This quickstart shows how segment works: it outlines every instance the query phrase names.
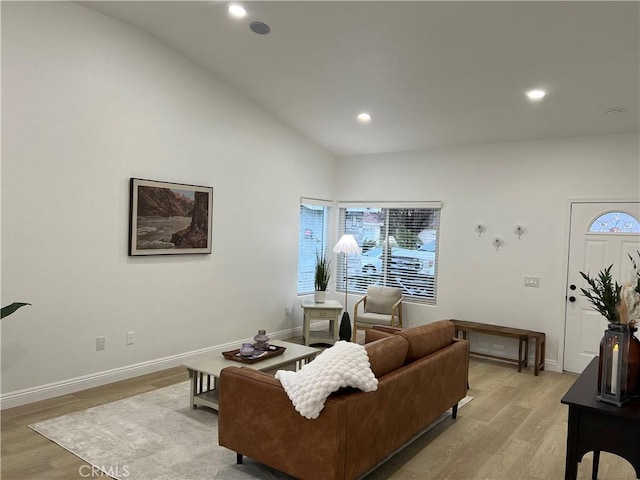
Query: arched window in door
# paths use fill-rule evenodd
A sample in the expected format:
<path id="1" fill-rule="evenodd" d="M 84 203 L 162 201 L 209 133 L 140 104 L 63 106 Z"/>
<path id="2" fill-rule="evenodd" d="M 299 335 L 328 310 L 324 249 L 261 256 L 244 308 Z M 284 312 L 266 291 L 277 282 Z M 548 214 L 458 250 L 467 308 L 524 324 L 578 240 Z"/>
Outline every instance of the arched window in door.
<path id="1" fill-rule="evenodd" d="M 608 212 L 596 218 L 590 226 L 588 231 L 591 233 L 640 233 L 640 222 L 630 214 L 618 211 L 611 212 Z"/>

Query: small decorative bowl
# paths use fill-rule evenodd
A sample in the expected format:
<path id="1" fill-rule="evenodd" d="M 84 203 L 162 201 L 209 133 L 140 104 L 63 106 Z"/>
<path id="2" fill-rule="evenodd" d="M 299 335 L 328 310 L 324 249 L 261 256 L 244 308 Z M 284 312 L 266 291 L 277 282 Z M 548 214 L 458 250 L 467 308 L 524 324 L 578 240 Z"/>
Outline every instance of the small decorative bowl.
<path id="1" fill-rule="evenodd" d="M 243 343 L 241 348 L 239 352 L 241 356 L 248 357 L 252 356 L 254 354 L 255 350 L 252 344 L 250 343 Z"/>

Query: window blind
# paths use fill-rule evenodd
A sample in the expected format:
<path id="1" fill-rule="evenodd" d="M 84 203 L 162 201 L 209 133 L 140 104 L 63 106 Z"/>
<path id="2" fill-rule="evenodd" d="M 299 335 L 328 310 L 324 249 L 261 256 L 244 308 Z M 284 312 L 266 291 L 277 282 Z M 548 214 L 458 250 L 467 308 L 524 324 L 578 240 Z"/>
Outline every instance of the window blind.
<path id="1" fill-rule="evenodd" d="M 402 289 L 405 299 L 423 303 L 436 304 L 437 292 L 438 246 L 441 207 L 442 202 L 377 203 L 357 202 L 339 204 L 339 236 L 346 233 L 352 234 L 362 249 L 362 255 L 350 255 L 348 261 L 349 293 L 365 293 L 368 285 L 377 285 L 398 287 Z M 339 255 L 335 271 L 337 290 L 345 291 L 345 255 Z"/>
<path id="2" fill-rule="evenodd" d="M 312 293 L 315 288 L 314 280 L 316 259 L 316 255 L 322 255 L 329 261 L 331 257 L 330 243 L 331 239 L 331 210 L 333 203 L 325 200 L 301 198 L 300 202 L 299 225 L 298 281 L 297 293 L 299 295 Z"/>

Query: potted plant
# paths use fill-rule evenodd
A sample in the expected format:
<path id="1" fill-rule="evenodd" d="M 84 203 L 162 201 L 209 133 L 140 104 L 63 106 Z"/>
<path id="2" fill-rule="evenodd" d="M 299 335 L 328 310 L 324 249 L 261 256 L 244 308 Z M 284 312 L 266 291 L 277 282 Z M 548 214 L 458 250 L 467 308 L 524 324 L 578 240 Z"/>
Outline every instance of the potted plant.
<path id="1" fill-rule="evenodd" d="M 315 286 L 314 301 L 317 303 L 324 303 L 326 299 L 326 290 L 327 290 L 331 275 L 330 266 L 330 260 L 328 260 L 322 255 L 316 252 L 316 262 L 314 282 Z"/>
<path id="2" fill-rule="evenodd" d="M 588 285 L 587 289 L 581 288 L 582 293 L 592 305 L 593 308 L 606 318 L 609 324 L 604 337 L 600 344 L 598 378 L 599 391 L 602 386 L 603 368 L 603 359 L 605 344 L 605 339 L 610 335 L 619 335 L 622 339 L 627 338 L 628 346 L 622 350 L 623 359 L 621 363 L 626 365 L 625 369 L 628 373 L 626 381 L 626 391 L 628 395 L 640 395 L 640 341 L 634 334 L 640 324 L 640 266 L 632 256 L 628 255 L 633 267 L 631 280 L 621 285 L 613 279 L 611 272 L 613 264 L 598 273 L 594 278 L 587 273 L 579 272 Z M 640 259 L 640 251 L 636 253 Z M 625 381 L 624 376 L 621 381 Z"/>
<path id="3" fill-rule="evenodd" d="M 606 318 L 610 325 L 623 325 L 633 330 L 637 328 L 640 323 L 640 268 L 632 256 L 628 255 L 633 267 L 632 279 L 625 284 L 621 285 L 614 281 L 611 273 L 612 265 L 599 272 L 596 277 L 592 277 L 587 273 L 579 272 L 590 288 L 586 289 L 581 288 L 582 293 L 592 305 L 594 309 Z M 636 253 L 640 259 L 640 252 Z"/>

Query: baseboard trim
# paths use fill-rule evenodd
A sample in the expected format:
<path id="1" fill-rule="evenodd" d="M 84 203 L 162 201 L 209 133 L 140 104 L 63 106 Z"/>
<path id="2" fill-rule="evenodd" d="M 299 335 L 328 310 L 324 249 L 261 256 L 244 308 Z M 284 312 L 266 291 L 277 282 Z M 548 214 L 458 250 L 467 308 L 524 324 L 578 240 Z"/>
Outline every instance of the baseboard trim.
<path id="1" fill-rule="evenodd" d="M 551 371 L 561 373 L 563 373 L 563 371 L 560 367 L 558 361 L 554 360 L 545 359 L 545 363 L 544 361 L 546 371 Z"/>
<path id="2" fill-rule="evenodd" d="M 244 342 L 252 341 L 253 337 L 238 340 L 201 349 L 165 357 L 86 375 L 48 384 L 10 392 L 0 395 L 0 410 L 11 408 L 76 392 L 96 387 L 179 366 L 186 361 L 208 354 L 215 350 L 227 348 L 231 349 Z M 270 338 L 281 340 L 302 334 L 302 326 L 269 334 Z"/>
<path id="3" fill-rule="evenodd" d="M 235 348 L 245 341 L 251 341 L 252 337 L 238 340 L 201 349 L 130 365 L 43 385 L 15 391 L 0 395 L 0 410 L 11 408 L 92 388 L 179 366 L 186 361 L 208 354 L 212 351 L 224 348 Z M 302 325 L 294 328 L 268 334 L 273 339 L 284 340 L 284 339 L 302 335 Z M 545 359 L 545 370 L 562 373 L 557 361 Z"/>

